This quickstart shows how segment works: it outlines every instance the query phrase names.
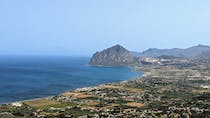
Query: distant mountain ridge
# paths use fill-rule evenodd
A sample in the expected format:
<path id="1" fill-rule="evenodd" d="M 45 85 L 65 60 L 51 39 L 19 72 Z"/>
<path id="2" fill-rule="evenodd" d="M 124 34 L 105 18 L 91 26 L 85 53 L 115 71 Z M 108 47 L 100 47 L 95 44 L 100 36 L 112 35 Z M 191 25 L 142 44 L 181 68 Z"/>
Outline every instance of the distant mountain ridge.
<path id="1" fill-rule="evenodd" d="M 196 45 L 198 46 L 189 47 L 191 48 L 181 49 L 177 48 L 169 49 L 160 49 L 152 48 L 142 52 L 140 55 L 140 56 L 147 57 L 158 57 L 164 55 L 172 56 L 177 57 L 181 57 L 194 58 L 198 57 L 198 56 L 203 54 L 205 52 L 210 51 L 210 46 L 200 45 Z"/>
<path id="2" fill-rule="evenodd" d="M 91 59 L 89 63 L 91 65 L 113 66 L 128 65 L 130 65 L 138 63 L 137 61 L 141 58 L 148 57 L 153 57 L 157 58 L 164 57 L 174 57 L 189 58 L 206 59 L 210 59 L 210 46 L 203 45 L 199 45 L 184 49 L 175 48 L 171 49 L 161 49 L 151 48 L 145 51 L 141 52 L 142 53 L 127 50 L 127 49 L 120 45 L 116 45 L 109 48 L 99 52 L 96 52 Z"/>

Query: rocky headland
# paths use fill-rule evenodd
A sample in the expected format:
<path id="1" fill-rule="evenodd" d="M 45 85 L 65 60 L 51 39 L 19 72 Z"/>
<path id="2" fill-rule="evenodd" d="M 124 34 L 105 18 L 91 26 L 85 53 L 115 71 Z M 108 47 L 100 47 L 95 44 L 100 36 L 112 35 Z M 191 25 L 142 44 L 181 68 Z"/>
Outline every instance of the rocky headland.
<path id="1" fill-rule="evenodd" d="M 91 59 L 89 63 L 90 65 L 101 66 L 117 66 L 130 65 L 134 64 L 136 60 L 135 59 L 135 58 L 132 53 L 120 45 L 116 45 L 114 46 L 99 52 L 96 52 Z"/>

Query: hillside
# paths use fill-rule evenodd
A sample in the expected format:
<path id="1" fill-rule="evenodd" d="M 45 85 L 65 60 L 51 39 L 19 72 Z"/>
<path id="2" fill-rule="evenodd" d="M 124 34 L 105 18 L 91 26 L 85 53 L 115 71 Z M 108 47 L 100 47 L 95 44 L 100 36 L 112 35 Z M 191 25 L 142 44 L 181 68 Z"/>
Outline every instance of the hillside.
<path id="1" fill-rule="evenodd" d="M 178 57 L 183 57 L 192 58 L 199 57 L 199 55 L 203 54 L 205 52 L 210 51 L 210 46 L 200 45 L 196 45 L 198 46 L 189 47 L 191 48 L 181 49 L 177 48 L 169 49 L 161 49 L 151 48 L 147 50 L 142 52 L 140 55 L 142 57 L 158 57 L 164 55 Z"/>

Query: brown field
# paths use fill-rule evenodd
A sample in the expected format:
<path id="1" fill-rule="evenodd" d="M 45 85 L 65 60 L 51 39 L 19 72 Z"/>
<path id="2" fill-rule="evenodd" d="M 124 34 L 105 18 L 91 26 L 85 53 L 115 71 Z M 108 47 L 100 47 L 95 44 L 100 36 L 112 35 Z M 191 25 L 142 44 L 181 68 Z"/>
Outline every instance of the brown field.
<path id="1" fill-rule="evenodd" d="M 95 100 L 86 100 L 85 103 L 87 106 L 94 106 L 98 104 L 99 104 L 99 102 Z"/>
<path id="2" fill-rule="evenodd" d="M 120 86 L 116 86 L 118 85 L 114 86 L 116 85 L 100 85 L 99 87 L 103 89 L 107 89 L 105 88 L 112 89 L 122 89 L 124 87 Z"/>
<path id="3" fill-rule="evenodd" d="M 23 103 L 32 107 L 38 107 L 52 105 L 59 104 L 59 102 L 54 101 L 46 99 L 35 99 L 37 100 L 32 100 L 23 102 Z"/>
<path id="4" fill-rule="evenodd" d="M 126 109 L 122 112 L 126 113 L 131 111 L 135 111 L 137 109 L 130 108 L 128 109 Z"/>
<path id="5" fill-rule="evenodd" d="M 105 89 L 105 88 L 112 89 L 118 89 L 125 90 L 132 93 L 143 93 L 143 91 L 141 89 L 131 88 L 126 87 L 117 85 L 101 85 L 98 87 Z"/>
<path id="6" fill-rule="evenodd" d="M 111 105 L 103 107 L 102 109 L 106 110 L 107 109 L 113 109 L 115 107 L 119 107 L 121 105 L 117 104 L 111 104 Z"/>
<path id="7" fill-rule="evenodd" d="M 205 93 L 209 93 L 210 91 L 210 89 L 195 89 L 197 90 L 192 90 L 193 93 L 199 93 L 200 94 Z"/>
<path id="8" fill-rule="evenodd" d="M 136 107 L 144 107 L 144 104 L 135 102 L 130 102 L 126 104 L 127 106 Z"/>
<path id="9" fill-rule="evenodd" d="M 70 92 L 67 92 L 62 95 L 75 98 L 81 99 L 91 97 L 95 97 L 93 95 L 89 95 L 84 93 Z"/>

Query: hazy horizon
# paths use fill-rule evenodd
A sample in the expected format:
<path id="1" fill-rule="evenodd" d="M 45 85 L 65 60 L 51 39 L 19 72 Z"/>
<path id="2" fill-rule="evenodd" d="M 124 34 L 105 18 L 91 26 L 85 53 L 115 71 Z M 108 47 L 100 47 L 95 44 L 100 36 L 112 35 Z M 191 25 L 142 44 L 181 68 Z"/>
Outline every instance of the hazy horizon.
<path id="1" fill-rule="evenodd" d="M 34 0 L 30 1 L 24 0 L 17 1 L 13 0 L 2 0 L 0 3 L 0 11 L 1 15 L 0 26 L 0 55 L 50 55 L 73 56 L 91 56 L 94 52 L 99 51 L 114 45 L 119 44 L 132 51 L 136 51 L 140 52 L 150 48 L 159 48 L 163 49 L 176 48 L 186 48 L 200 44 L 205 45 L 210 45 L 210 37 L 209 33 L 210 29 L 210 1 L 206 0 L 199 1 L 193 0 L 182 0 L 170 1 L 166 0 L 154 1 L 132 0 L 128 1 L 124 0 L 108 0 L 104 1 L 90 0 L 86 1 L 80 0 L 64 0 L 60 1 L 52 0 Z"/>

